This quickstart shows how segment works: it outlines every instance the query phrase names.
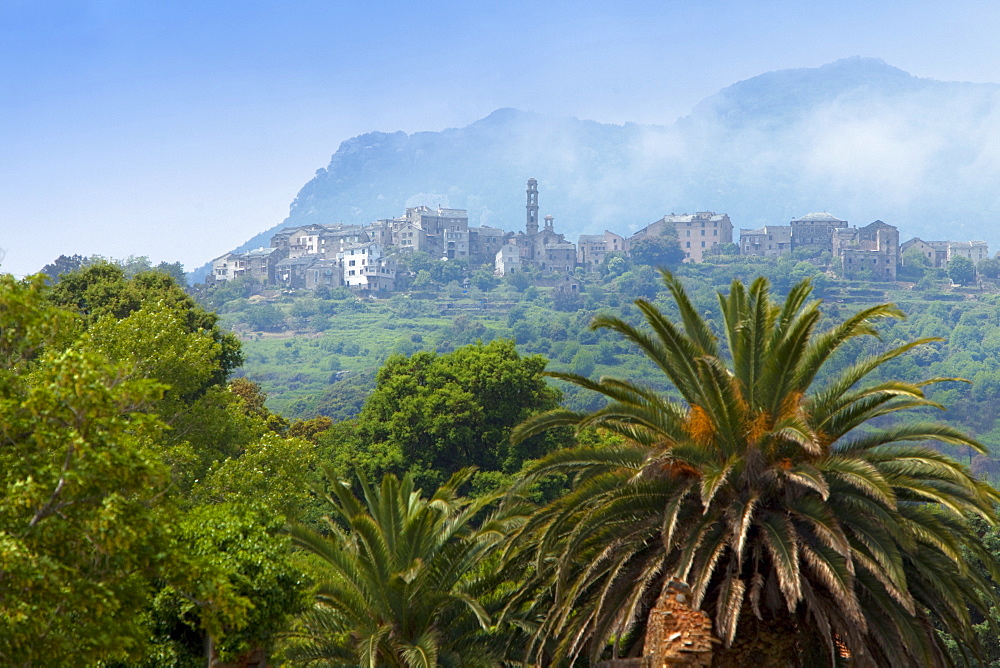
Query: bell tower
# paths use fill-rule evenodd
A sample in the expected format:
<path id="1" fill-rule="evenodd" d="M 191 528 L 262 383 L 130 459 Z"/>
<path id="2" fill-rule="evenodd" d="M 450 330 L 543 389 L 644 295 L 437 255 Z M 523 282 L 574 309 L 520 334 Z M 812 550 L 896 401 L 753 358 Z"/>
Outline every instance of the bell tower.
<path id="1" fill-rule="evenodd" d="M 535 178 L 530 178 L 527 183 L 527 204 L 526 233 L 529 235 L 534 235 L 538 233 L 538 197 L 537 182 Z"/>

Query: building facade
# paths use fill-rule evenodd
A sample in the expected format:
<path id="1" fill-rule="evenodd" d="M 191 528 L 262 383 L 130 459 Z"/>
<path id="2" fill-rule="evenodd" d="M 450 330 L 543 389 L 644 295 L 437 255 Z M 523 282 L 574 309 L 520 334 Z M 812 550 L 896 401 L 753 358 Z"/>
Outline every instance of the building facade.
<path id="1" fill-rule="evenodd" d="M 791 243 L 792 233 L 790 225 L 766 225 L 755 229 L 741 229 L 739 244 L 741 254 L 750 256 L 765 257 L 779 257 L 791 253 Z"/>
<path id="2" fill-rule="evenodd" d="M 670 214 L 638 231 L 628 239 L 629 246 L 639 239 L 661 236 L 667 229 L 676 230 L 679 246 L 685 255 L 684 262 L 701 262 L 707 251 L 722 244 L 733 243 L 733 227 L 728 215 L 711 212 L 698 212 L 694 214 Z"/>
<path id="3" fill-rule="evenodd" d="M 814 212 L 790 221 L 792 250 L 802 249 L 818 254 L 824 252 L 833 252 L 833 237 L 834 231 L 848 227 L 848 222 L 837 218 L 826 212 Z"/>
<path id="4" fill-rule="evenodd" d="M 518 272 L 522 270 L 521 259 L 521 250 L 515 243 L 507 243 L 502 246 L 495 255 L 495 272 L 501 276 L 506 276 Z"/>
<path id="5" fill-rule="evenodd" d="M 899 257 L 899 233 L 896 227 L 879 220 L 861 228 L 835 228 L 832 233 L 832 252 L 834 257 L 840 260 L 844 277 L 850 278 L 870 277 L 875 280 L 885 282 L 896 280 Z"/>
<path id="6" fill-rule="evenodd" d="M 239 253 L 227 253 L 212 261 L 211 280 L 216 281 L 225 281 L 246 276 L 251 277 L 264 284 L 274 283 L 277 264 L 287 256 L 287 250 L 280 248 L 260 248 L 250 251 Z"/>
<path id="7" fill-rule="evenodd" d="M 336 255 L 343 272 L 343 282 L 346 287 L 378 292 L 386 292 L 394 289 L 396 270 L 395 261 L 384 256 L 382 246 L 376 242 L 365 242 L 347 246 Z"/>
<path id="8" fill-rule="evenodd" d="M 627 254 L 628 250 L 627 239 L 608 230 L 602 235 L 580 235 L 577 245 L 577 265 L 585 268 L 589 271 L 593 271 L 604 262 L 608 254 L 616 253 Z"/>
<path id="9" fill-rule="evenodd" d="M 538 196 L 537 181 L 532 178 L 527 183 L 527 197 L 525 230 L 510 239 L 519 249 L 521 265 L 532 266 L 548 271 L 572 272 L 576 263 L 576 245 L 566 241 L 565 236 L 554 231 L 554 217 L 550 215 L 544 216 L 544 225 L 540 231 L 538 225 Z"/>

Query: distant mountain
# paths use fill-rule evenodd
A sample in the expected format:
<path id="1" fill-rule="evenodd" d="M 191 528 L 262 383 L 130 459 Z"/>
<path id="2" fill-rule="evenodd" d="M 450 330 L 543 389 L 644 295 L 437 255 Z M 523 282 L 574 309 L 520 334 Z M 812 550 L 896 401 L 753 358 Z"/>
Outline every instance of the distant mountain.
<path id="1" fill-rule="evenodd" d="M 464 128 L 409 134 L 372 132 L 343 142 L 327 166 L 300 190 L 284 222 L 250 239 L 242 248 L 266 245 L 278 228 L 309 223 L 364 223 L 401 214 L 407 206 L 422 204 L 469 209 L 470 224 L 487 224 L 513 230 L 523 227 L 525 180 L 538 178 L 541 214 L 554 214 L 556 229 L 571 237 L 611 229 L 625 234 L 669 213 L 712 211 L 728 213 L 737 228 L 782 223 L 811 211 L 827 211 L 860 226 L 879 218 L 900 228 L 901 237 L 986 239 L 995 249 L 1000 241 L 995 222 L 1000 209 L 1000 85 L 944 82 L 918 78 L 876 59 L 854 57 L 816 68 L 770 72 L 729 86 L 698 104 L 690 115 L 669 126 L 615 125 L 502 109 Z"/>

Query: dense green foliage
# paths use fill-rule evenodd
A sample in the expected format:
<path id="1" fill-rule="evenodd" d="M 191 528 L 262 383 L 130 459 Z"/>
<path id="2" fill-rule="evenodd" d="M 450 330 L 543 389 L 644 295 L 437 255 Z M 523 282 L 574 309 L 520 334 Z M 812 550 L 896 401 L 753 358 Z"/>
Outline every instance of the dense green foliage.
<path id="1" fill-rule="evenodd" d="M 560 393 L 547 385 L 541 376 L 547 361 L 538 356 L 520 357 L 511 341 L 494 341 L 487 344 L 473 344 L 442 355 L 425 351 L 408 357 L 399 355 L 389 358 L 377 374 L 375 387 L 357 418 L 320 437 L 320 443 L 329 447 L 328 458 L 342 479 L 348 477 L 353 468 L 377 479 L 385 473 L 410 474 L 430 488 L 443 483 L 453 474 L 466 467 L 478 467 L 477 485 L 488 487 L 518 471 L 526 460 L 538 458 L 567 441 L 557 435 L 544 435 L 512 446 L 508 438 L 512 428 L 535 413 L 557 407 Z"/>
<path id="2" fill-rule="evenodd" d="M 170 472 L 149 448 L 164 426 L 156 417 L 139 412 L 162 395 L 164 387 L 152 380 L 127 378 L 119 367 L 76 337 L 79 323 L 71 314 L 49 304 L 41 279 L 19 284 L 9 276 L 1 276 L 0 283 L 0 492 L 0 664 L 90 661 L 103 656 L 135 652 L 142 636 L 135 617 L 151 584 L 148 574 L 165 568 L 170 557 L 171 521 L 163 522 L 160 508 Z"/>
<path id="3" fill-rule="evenodd" d="M 866 472 L 831 470 L 790 424 L 772 424 L 759 438 L 777 444 L 752 466 L 739 463 L 739 449 L 695 451 L 724 429 L 695 430 L 694 408 L 668 434 L 689 439 L 658 475 L 650 475 L 652 441 L 615 427 L 614 412 L 630 382 L 665 406 L 699 405 L 651 356 L 634 354 L 644 343 L 621 336 L 644 321 L 627 303 L 641 296 L 670 323 L 694 316 L 705 324 L 697 343 L 753 329 L 739 308 L 716 299 L 715 288 L 735 276 L 768 275 L 792 311 L 798 302 L 813 331 L 837 329 L 859 309 L 888 300 L 900 302 L 910 317 L 882 322 L 877 337 L 846 337 L 820 367 L 813 386 L 825 388 L 863 359 L 878 359 L 864 378 L 913 410 L 859 415 L 874 418 L 836 442 L 902 433 L 953 442 L 973 473 L 986 480 L 1000 477 L 991 449 L 1000 439 L 1000 323 L 994 294 L 953 286 L 941 270 L 927 269 L 913 288 L 833 280 L 797 257 L 768 263 L 720 252 L 703 265 L 679 265 L 691 306 L 687 314 L 651 267 L 632 258 L 610 257 L 597 275 L 579 275 L 581 291 L 560 292 L 531 272 L 500 280 L 487 271 L 414 255 L 411 294 L 365 301 L 344 290 L 266 294 L 246 279 L 199 292 L 200 307 L 163 268 L 137 257 L 123 263 L 61 257 L 46 280 L 0 280 L 0 624 L 0 663 L 192 666 L 271 654 L 276 664 L 314 651 L 345 660 L 412 665 L 476 660 L 485 665 L 521 660 L 532 635 L 607 622 L 620 651 L 641 641 L 642 617 L 586 615 L 590 584 L 611 570 L 606 560 L 592 558 L 600 540 L 612 534 L 619 549 L 652 535 L 646 557 L 665 565 L 608 594 L 642 602 L 677 562 L 657 534 L 664 524 L 626 506 L 604 505 L 592 485 L 640 484 L 661 507 L 681 492 L 673 541 L 704 528 L 704 539 L 689 551 L 692 585 L 732 646 L 802 627 L 800 612 L 778 615 L 783 599 L 842 630 L 837 639 L 868 652 L 870 630 L 849 635 L 851 607 L 878 599 L 888 629 L 905 627 L 898 610 L 940 625 L 943 643 L 916 632 L 906 646 L 911 655 L 945 648 L 959 661 L 980 640 L 986 660 L 998 659 L 987 622 L 998 615 L 992 596 L 996 530 L 986 521 L 969 526 L 952 511 L 971 510 L 992 521 L 985 490 L 939 450 L 855 448 Z M 515 425 L 561 405 L 575 416 L 604 415 L 603 429 L 549 431 L 510 441 Z M 799 514 L 785 543 L 798 546 L 800 599 L 765 535 L 783 511 L 786 496 Z M 832 498 L 884 506 L 878 521 L 830 510 L 828 537 L 803 509 L 824 496 L 822 485 L 808 486 L 808 466 Z M 784 481 L 760 488 L 744 530 L 743 556 L 718 534 L 733 531 L 733 508 L 746 501 L 738 484 L 759 479 Z M 522 524 L 525 538 L 549 528 L 554 550 L 515 550 L 505 569 L 499 549 Z M 752 424 L 760 394 L 725 403 L 734 424 Z M 747 602 L 760 580 L 762 617 L 724 605 L 742 585 Z M 698 391 L 735 382 L 699 356 Z M 822 311 L 801 304 L 793 282 L 808 278 L 827 302 Z M 496 496 L 512 481 L 544 510 L 529 521 L 531 503 L 510 496 L 500 516 Z M 937 414 L 933 401 L 949 406 L 948 425 L 929 435 L 923 423 Z M 927 563 L 936 565 L 949 597 L 926 585 Z M 563 471 L 581 471 L 580 452 L 593 454 L 571 494 Z M 555 641 L 532 646 L 542 662 L 557 661 Z M 839 589 L 814 575 L 824 562 L 845 584 Z M 922 378 L 959 375 L 972 383 L 919 384 Z M 544 369 L 575 375 L 578 385 L 543 379 Z M 551 583 L 572 584 L 585 568 L 590 575 L 576 593 Z M 819 434 L 803 407 L 799 433 Z M 948 338 L 910 349 L 905 342 L 924 337 Z M 797 648 L 825 645 L 792 633 Z M 743 296 L 747 305 L 771 303 L 753 291 Z M 764 358 L 790 361 L 784 351 L 766 350 Z M 957 600 L 976 602 L 967 621 Z M 572 526 L 587 527 L 576 539 L 560 531 Z M 740 357 L 705 348 L 727 364 Z M 608 328 L 587 328 L 599 312 Z M 583 380 L 616 375 L 628 383 Z M 297 525 L 294 547 L 282 527 Z M 580 604 L 558 620 L 573 595 Z M 808 591 L 834 604 L 811 604 Z"/>
<path id="4" fill-rule="evenodd" d="M 665 227 L 663 235 L 656 237 L 647 237 L 631 242 L 630 255 L 633 263 L 658 267 L 673 267 L 681 263 L 686 255 L 680 246 L 676 229 L 669 227 Z"/>
<path id="5" fill-rule="evenodd" d="M 289 512 L 301 513 L 304 470 L 312 453 L 298 444 L 294 464 L 281 464 L 282 445 L 265 443 L 266 420 L 252 414 L 223 381 L 240 358 L 238 341 L 215 328 L 215 316 L 199 308 L 166 274 L 155 272 L 126 279 L 120 267 L 98 264 L 63 275 L 55 288 L 47 288 L 41 276 L 22 282 L 0 276 L 0 584 L 0 661 L 6 665 L 123 662 L 127 664 L 202 663 L 207 639 L 217 641 L 215 653 L 223 658 L 272 643 L 276 627 L 300 606 L 304 582 L 288 561 L 287 549 L 277 532 Z M 254 470 L 271 469 L 272 475 L 254 489 L 247 469 L 252 458 Z M 221 499 L 210 493 L 228 485 L 237 488 Z"/>

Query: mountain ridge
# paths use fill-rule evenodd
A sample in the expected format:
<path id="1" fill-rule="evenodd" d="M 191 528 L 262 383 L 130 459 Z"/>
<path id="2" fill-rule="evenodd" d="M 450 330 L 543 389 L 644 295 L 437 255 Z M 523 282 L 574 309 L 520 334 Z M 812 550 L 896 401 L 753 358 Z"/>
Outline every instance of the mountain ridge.
<path id="1" fill-rule="evenodd" d="M 237 250 L 266 245 L 278 229 L 310 223 L 365 223 L 402 214 L 406 207 L 421 204 L 467 208 L 471 225 L 487 224 L 515 231 L 524 223 L 524 182 L 530 177 L 538 178 L 542 213 L 554 214 L 557 229 L 569 237 L 611 229 L 626 235 L 669 212 L 712 210 L 729 214 L 737 228 L 782 223 L 812 210 L 827 210 L 860 226 L 879 218 L 899 227 L 903 238 L 942 236 L 998 242 L 992 223 L 1000 204 L 993 181 L 1000 168 L 1000 101 L 1000 85 L 939 81 L 918 77 L 875 58 L 852 57 L 818 67 L 772 71 L 737 82 L 700 101 L 689 114 L 668 125 L 610 124 L 502 107 L 465 127 L 433 132 L 369 132 L 343 141 L 329 161 L 298 193 L 285 220 L 253 237 Z"/>

